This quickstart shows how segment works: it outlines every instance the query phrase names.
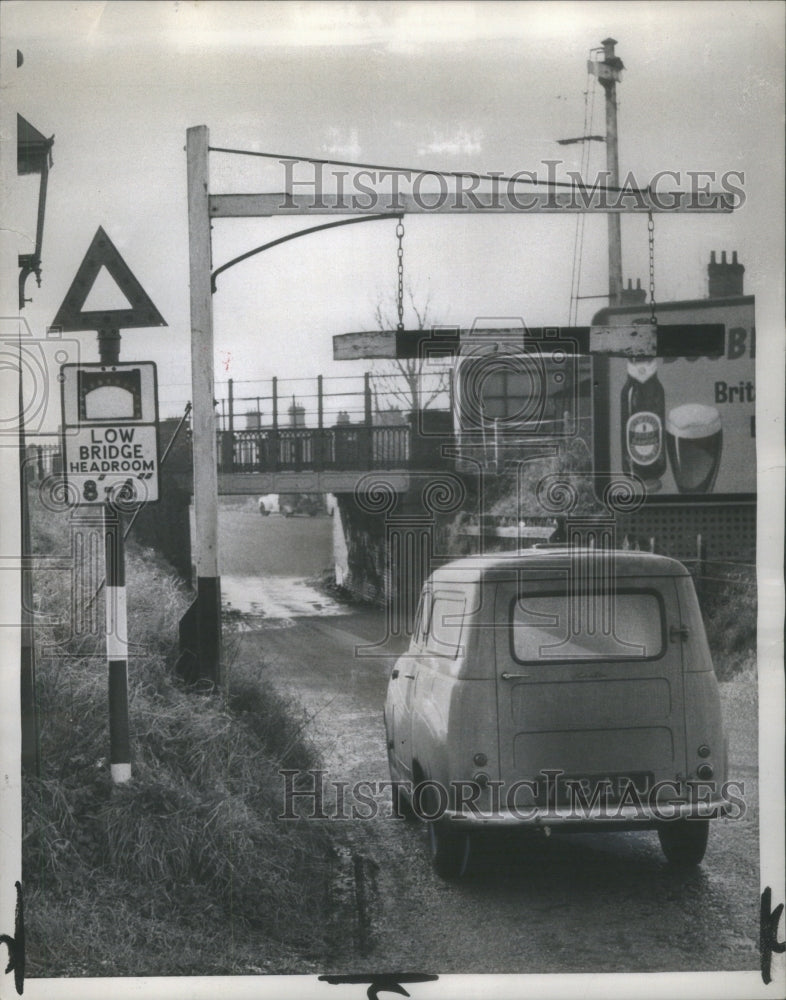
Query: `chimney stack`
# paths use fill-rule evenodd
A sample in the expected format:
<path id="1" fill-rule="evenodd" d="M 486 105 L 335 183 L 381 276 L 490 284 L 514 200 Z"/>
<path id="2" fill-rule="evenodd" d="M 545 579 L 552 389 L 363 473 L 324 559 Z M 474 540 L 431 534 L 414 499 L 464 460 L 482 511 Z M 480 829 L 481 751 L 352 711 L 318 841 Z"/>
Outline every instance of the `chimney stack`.
<path id="1" fill-rule="evenodd" d="M 732 261 L 728 263 L 726 251 L 722 251 L 720 264 L 716 259 L 716 252 L 712 251 L 708 267 L 709 289 L 708 293 L 710 298 L 722 298 L 743 295 L 743 277 L 745 269 L 738 261 L 736 249 L 732 254 Z"/>
<path id="2" fill-rule="evenodd" d="M 635 290 L 632 286 L 632 280 L 628 278 L 627 288 L 622 288 L 621 293 L 621 303 L 623 306 L 632 305 L 638 305 L 646 302 L 647 294 L 645 290 L 641 286 L 641 279 L 637 277 Z"/>
<path id="3" fill-rule="evenodd" d="M 297 403 L 294 394 L 292 398 L 293 399 L 292 403 L 288 409 L 291 427 L 305 427 L 305 407 L 298 403 Z"/>

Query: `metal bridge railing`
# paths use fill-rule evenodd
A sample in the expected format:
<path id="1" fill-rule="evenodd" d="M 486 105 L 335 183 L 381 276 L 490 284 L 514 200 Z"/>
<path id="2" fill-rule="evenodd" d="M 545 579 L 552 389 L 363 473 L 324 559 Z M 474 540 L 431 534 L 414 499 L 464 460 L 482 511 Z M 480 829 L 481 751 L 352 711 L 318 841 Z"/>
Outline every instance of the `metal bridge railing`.
<path id="1" fill-rule="evenodd" d="M 287 471 L 358 470 L 381 468 L 392 469 L 409 467 L 411 460 L 411 428 L 407 426 L 367 426 L 358 424 L 325 428 L 271 428 L 218 433 L 219 471 L 245 473 Z"/>

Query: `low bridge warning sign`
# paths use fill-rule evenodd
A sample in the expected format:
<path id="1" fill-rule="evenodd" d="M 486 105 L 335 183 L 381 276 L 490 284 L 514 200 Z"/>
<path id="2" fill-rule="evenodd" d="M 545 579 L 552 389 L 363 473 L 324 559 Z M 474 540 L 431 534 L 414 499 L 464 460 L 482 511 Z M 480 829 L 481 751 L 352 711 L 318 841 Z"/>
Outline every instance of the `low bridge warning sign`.
<path id="1" fill-rule="evenodd" d="M 156 370 L 152 361 L 109 365 L 64 365 L 61 371 L 62 378 L 64 475 L 73 499 L 79 505 L 99 505 L 119 499 L 126 503 L 158 501 L 159 497 L 159 469 Z"/>

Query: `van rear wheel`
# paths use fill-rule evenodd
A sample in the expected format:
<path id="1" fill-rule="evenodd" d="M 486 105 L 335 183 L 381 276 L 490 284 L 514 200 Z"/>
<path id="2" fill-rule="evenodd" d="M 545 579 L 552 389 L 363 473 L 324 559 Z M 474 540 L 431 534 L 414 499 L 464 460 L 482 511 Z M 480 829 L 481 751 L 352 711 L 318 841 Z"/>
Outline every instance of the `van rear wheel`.
<path id="1" fill-rule="evenodd" d="M 683 866 L 694 866 L 699 864 L 704 857 L 708 841 L 709 825 L 709 819 L 681 819 L 662 823 L 658 826 L 658 834 L 662 850 L 668 861 L 673 864 Z"/>
<path id="2" fill-rule="evenodd" d="M 470 840 L 469 835 L 466 831 L 453 828 L 448 820 L 442 820 L 428 822 L 429 849 L 432 863 L 437 874 L 446 879 L 459 879 L 466 873 L 469 859 L 470 847 Z"/>

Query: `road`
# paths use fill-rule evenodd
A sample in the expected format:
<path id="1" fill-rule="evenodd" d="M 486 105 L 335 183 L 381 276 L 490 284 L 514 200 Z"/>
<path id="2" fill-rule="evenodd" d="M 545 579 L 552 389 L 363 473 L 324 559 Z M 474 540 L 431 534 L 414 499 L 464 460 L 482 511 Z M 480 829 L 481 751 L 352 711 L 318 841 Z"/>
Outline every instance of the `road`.
<path id="1" fill-rule="evenodd" d="M 386 794 L 377 796 L 378 813 L 373 819 L 331 819 L 363 873 L 358 915 L 348 923 L 324 972 L 398 969 L 474 973 L 621 972 L 758 969 L 759 898 L 756 741 L 750 721 L 729 707 L 731 776 L 744 780 L 747 812 L 743 819 L 714 824 L 704 864 L 686 875 L 666 865 L 655 833 L 555 836 L 539 839 L 486 837 L 474 843 L 471 871 L 460 883 L 443 882 L 432 872 L 421 825 L 391 818 Z M 370 646 L 385 637 L 384 612 L 342 607 L 283 573 L 245 580 L 246 594 L 256 594 L 256 609 L 245 609 L 239 657 L 263 671 L 312 717 L 310 735 L 321 749 L 328 782 L 382 781 L 388 779 L 382 711 L 391 655 L 368 655 Z M 221 515 L 224 567 L 256 565 L 252 552 L 257 543 L 288 553 L 308 531 L 315 560 L 319 558 L 316 538 L 329 530 L 329 519 L 262 519 L 250 510 Z M 325 812 L 336 812 L 335 796 L 326 795 Z M 354 800 L 347 798 L 343 810 L 348 813 Z"/>

